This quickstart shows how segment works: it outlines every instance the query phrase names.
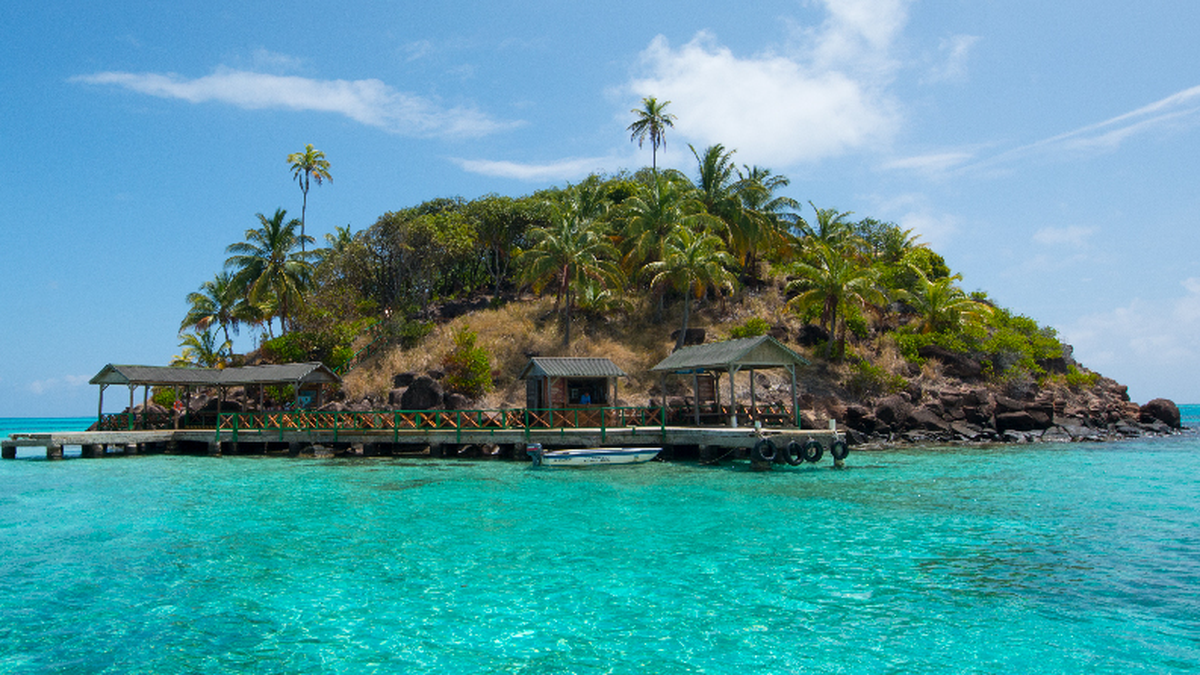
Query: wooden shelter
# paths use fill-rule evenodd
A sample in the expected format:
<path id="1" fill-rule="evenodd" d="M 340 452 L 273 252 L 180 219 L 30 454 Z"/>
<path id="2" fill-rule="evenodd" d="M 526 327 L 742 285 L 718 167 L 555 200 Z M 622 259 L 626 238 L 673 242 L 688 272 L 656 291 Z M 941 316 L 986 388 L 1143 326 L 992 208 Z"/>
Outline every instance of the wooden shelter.
<path id="1" fill-rule="evenodd" d="M 166 386 L 183 389 L 186 401 L 194 387 L 216 388 L 218 392 L 218 413 L 226 389 L 234 386 L 257 387 L 261 406 L 265 386 L 294 386 L 296 407 L 321 406 L 323 385 L 340 383 L 341 379 L 321 362 L 278 364 L 219 369 L 107 364 L 89 383 L 100 386 L 98 421 L 103 419 L 103 401 L 105 389 L 113 385 L 127 385 L 130 391 L 129 408 L 132 412 L 135 390 L 143 386 L 143 423 L 147 405 L 149 388 Z"/>
<path id="2" fill-rule="evenodd" d="M 616 405 L 618 378 L 628 375 L 607 358 L 584 357 L 532 357 L 518 377 L 526 381 L 526 407 L 532 410 L 561 409 L 585 407 L 610 407 Z"/>
<path id="3" fill-rule="evenodd" d="M 791 381 L 792 412 L 795 424 L 799 428 L 796 366 L 808 365 L 808 361 L 770 336 L 763 336 L 686 347 L 674 352 L 650 370 L 662 373 L 663 408 L 665 413 L 666 374 L 691 375 L 693 380 L 694 401 L 693 410 L 695 423 L 700 426 L 702 410 L 706 405 L 717 414 L 723 414 L 718 383 L 721 373 L 729 374 L 730 411 L 729 426 L 737 427 L 737 404 L 733 378 L 739 372 L 747 370 L 750 374 L 751 410 L 757 407 L 754 377 L 755 370 L 783 368 L 789 372 Z"/>

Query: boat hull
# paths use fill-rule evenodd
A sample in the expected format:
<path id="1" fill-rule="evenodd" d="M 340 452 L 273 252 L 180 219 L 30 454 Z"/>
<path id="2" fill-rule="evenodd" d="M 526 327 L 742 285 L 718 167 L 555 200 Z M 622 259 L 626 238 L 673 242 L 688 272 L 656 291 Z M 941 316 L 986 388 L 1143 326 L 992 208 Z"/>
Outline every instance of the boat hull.
<path id="1" fill-rule="evenodd" d="M 662 450 L 658 447 L 624 448 L 597 448 L 545 451 L 538 445 L 531 445 L 526 449 L 535 466 L 558 467 L 581 467 L 632 464 L 644 463 L 654 459 Z"/>

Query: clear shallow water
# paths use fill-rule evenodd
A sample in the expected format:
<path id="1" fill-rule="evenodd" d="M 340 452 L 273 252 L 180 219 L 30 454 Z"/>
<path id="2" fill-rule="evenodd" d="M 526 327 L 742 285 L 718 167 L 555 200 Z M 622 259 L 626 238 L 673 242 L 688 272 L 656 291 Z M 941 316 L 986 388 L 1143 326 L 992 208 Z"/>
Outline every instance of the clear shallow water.
<path id="1" fill-rule="evenodd" d="M 976 672 L 1172 672 L 1200 670 L 1200 440 L 1188 436 L 1103 445 L 1048 445 L 852 454 L 846 471 L 810 468 L 753 474 L 744 469 L 656 463 L 630 468 L 536 471 L 515 463 L 374 460 L 346 461 L 151 456 L 58 462 L 0 461 L 0 672 L 223 673 L 513 672 L 517 673 Z"/>

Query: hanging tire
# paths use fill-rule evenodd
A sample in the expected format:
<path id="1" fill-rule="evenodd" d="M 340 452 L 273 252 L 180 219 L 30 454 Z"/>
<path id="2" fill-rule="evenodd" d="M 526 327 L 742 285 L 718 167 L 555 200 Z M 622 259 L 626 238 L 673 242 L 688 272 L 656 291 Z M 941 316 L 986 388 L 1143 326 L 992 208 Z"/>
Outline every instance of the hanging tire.
<path id="1" fill-rule="evenodd" d="M 824 453 L 824 448 L 820 442 L 815 440 L 809 439 L 804 445 L 802 449 L 802 455 L 804 460 L 813 463 L 819 462 Z"/>
<path id="2" fill-rule="evenodd" d="M 783 453 L 783 457 L 787 464 L 791 466 L 798 466 L 804 462 L 802 445 L 795 441 L 790 441 L 787 445 Z"/>
<path id="3" fill-rule="evenodd" d="M 842 461 L 848 456 L 849 452 L 848 447 L 844 441 L 840 440 L 836 440 L 830 447 L 830 451 L 831 455 L 835 461 Z"/>
<path id="4" fill-rule="evenodd" d="M 769 439 L 761 439 L 753 446 L 751 454 L 752 459 L 758 462 L 765 462 L 769 463 L 774 461 L 777 454 L 777 450 L 775 444 Z"/>

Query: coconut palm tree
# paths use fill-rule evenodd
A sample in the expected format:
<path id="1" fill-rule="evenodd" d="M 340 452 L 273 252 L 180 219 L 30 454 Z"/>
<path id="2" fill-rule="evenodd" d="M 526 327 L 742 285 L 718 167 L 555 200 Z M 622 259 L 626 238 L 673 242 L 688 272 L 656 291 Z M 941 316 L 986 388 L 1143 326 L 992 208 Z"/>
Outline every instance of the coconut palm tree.
<path id="1" fill-rule="evenodd" d="M 784 175 L 775 175 L 768 169 L 756 167 L 745 167 L 745 173 L 739 170 L 739 188 L 737 194 L 741 201 L 740 217 L 731 235 L 730 248 L 742 265 L 743 274 L 754 278 L 760 251 L 781 250 L 788 239 L 790 230 L 797 223 L 800 204 L 790 197 L 776 195 L 777 191 L 789 185 L 790 181 Z"/>
<path id="2" fill-rule="evenodd" d="M 210 328 L 201 333 L 194 332 L 180 335 L 182 351 L 180 355 L 176 355 L 171 363 L 172 366 L 187 367 L 203 367 L 210 368 L 223 366 L 227 363 L 232 345 L 229 340 L 217 345 L 217 336 Z"/>
<path id="3" fill-rule="evenodd" d="M 669 285 L 684 294 L 682 325 L 675 348 L 681 348 L 685 340 L 689 322 L 690 308 L 693 298 L 702 298 L 710 287 L 719 291 L 733 288 L 735 279 L 728 269 L 735 262 L 726 250 L 720 238 L 709 232 L 696 232 L 686 227 L 676 227 L 664 241 L 662 259 L 647 264 L 644 273 L 651 277 L 651 288 Z"/>
<path id="4" fill-rule="evenodd" d="M 819 209 L 810 201 L 809 203 L 816 213 L 816 226 L 811 225 L 801 218 L 797 222 L 797 227 L 802 237 L 819 243 L 838 248 L 849 242 L 853 235 L 853 223 L 848 219 L 854 212 L 840 212 L 835 208 Z"/>
<path id="5" fill-rule="evenodd" d="M 180 326 L 180 331 L 193 327 L 206 332 L 214 322 L 222 328 L 226 342 L 230 341 L 230 329 L 236 335 L 240 324 L 247 319 L 245 298 L 239 296 L 233 275 L 226 270 L 215 275 L 213 279 L 202 284 L 199 291 L 190 293 L 186 298 L 190 307 Z"/>
<path id="6" fill-rule="evenodd" d="M 308 144 L 303 152 L 289 154 L 285 160 L 291 165 L 294 178 L 298 183 L 303 194 L 302 211 L 302 216 L 300 220 L 301 236 L 301 250 L 304 250 L 306 232 L 305 228 L 306 202 L 311 180 L 315 179 L 318 186 L 325 180 L 333 181 L 329 172 L 330 164 L 325 158 L 323 151 L 315 150 L 312 144 Z"/>
<path id="7" fill-rule="evenodd" d="M 820 325 L 828 330 L 831 336 L 826 346 L 826 359 L 831 358 L 833 343 L 837 340 L 844 340 L 846 312 L 850 307 L 884 303 L 884 298 L 876 284 L 877 272 L 873 267 L 861 264 L 857 258 L 847 255 L 830 244 L 818 241 L 812 244 L 810 261 L 793 262 L 787 269 L 788 273 L 796 278 L 787 285 L 787 292 L 798 292 L 788 303 L 789 308 L 803 312 L 815 307 L 820 309 Z"/>
<path id="8" fill-rule="evenodd" d="M 671 101 L 658 102 L 655 97 L 643 97 L 642 102 L 642 107 L 630 110 L 637 118 L 627 129 L 631 134 L 631 141 L 636 140 L 640 148 L 648 137 L 652 146 L 652 169 L 657 174 L 656 156 L 659 146 L 665 147 L 665 130 L 673 127 L 676 116 L 665 112 L 665 108 L 669 105 Z"/>
<path id="9" fill-rule="evenodd" d="M 260 228 L 245 231 L 246 241 L 227 246 L 227 253 L 233 254 L 226 260 L 225 268 L 234 272 L 233 283 L 242 290 L 247 301 L 259 306 L 273 297 L 277 301 L 282 330 L 286 332 L 293 313 L 302 301 L 313 271 L 311 261 L 316 253 L 303 251 L 303 244 L 313 242 L 312 237 L 295 234 L 300 221 L 293 219 L 287 221 L 285 209 L 278 209 L 270 219 L 260 213 L 256 215 L 260 222 Z"/>
<path id="10" fill-rule="evenodd" d="M 618 252 L 597 222 L 591 218 L 584 218 L 568 209 L 558 209 L 549 226 L 535 229 L 530 233 L 535 245 L 521 255 L 526 267 L 526 277 L 533 285 L 536 293 L 552 283 L 556 290 L 556 309 L 562 307 L 564 330 L 564 345 L 569 347 L 571 334 L 571 313 L 575 293 L 587 279 L 593 279 L 610 286 L 618 286 L 621 273 L 615 261 Z"/>
<path id="11" fill-rule="evenodd" d="M 899 291 L 899 298 L 907 302 L 920 317 L 920 331 L 926 333 L 956 330 L 965 323 L 981 323 L 992 311 L 992 307 L 974 300 L 954 284 L 961 276 L 944 277 L 931 281 L 920 270 L 913 268 L 917 278 L 917 288 L 915 292 Z"/>

